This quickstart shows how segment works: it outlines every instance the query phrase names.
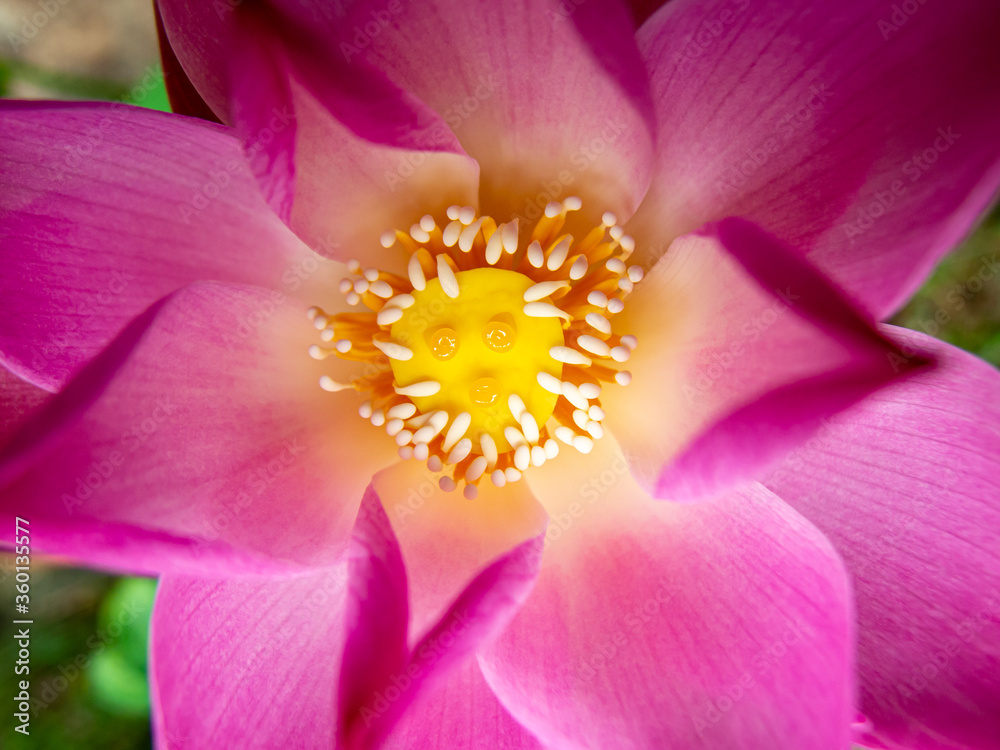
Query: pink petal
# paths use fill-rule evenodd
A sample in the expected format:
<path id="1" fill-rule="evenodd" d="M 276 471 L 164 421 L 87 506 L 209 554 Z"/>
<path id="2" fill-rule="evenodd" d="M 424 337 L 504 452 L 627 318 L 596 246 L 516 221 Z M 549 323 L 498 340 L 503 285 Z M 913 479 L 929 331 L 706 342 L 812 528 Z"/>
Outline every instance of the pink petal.
<path id="1" fill-rule="evenodd" d="M 371 747 L 399 721 L 413 701 L 461 666 L 475 650 L 503 629 L 527 597 L 540 565 L 541 535 L 506 552 L 477 574 L 413 648 L 411 653 L 406 646 L 407 620 L 407 573 L 390 522 L 373 487 L 363 500 L 353 538 L 350 572 L 350 587 L 345 625 L 347 634 L 339 694 L 343 747 Z"/>
<path id="2" fill-rule="evenodd" d="M 514 483 L 499 490 L 488 481 L 481 482 L 477 499 L 471 502 L 459 492 L 445 492 L 439 489 L 438 478 L 415 461 L 402 461 L 378 473 L 373 480 L 374 489 L 386 509 L 402 551 L 409 581 L 411 618 L 410 642 L 423 636 L 442 615 L 473 577 L 491 562 L 513 548 L 542 533 L 546 523 L 545 512 L 534 499 L 525 483 Z"/>
<path id="3" fill-rule="evenodd" d="M 285 747 L 301 749 L 333 747 L 335 732 L 335 696 L 343 635 L 342 616 L 346 571 L 343 565 L 289 578 L 207 580 L 167 576 L 160 583 L 151 626 L 150 666 L 156 746 L 168 750 L 219 747 Z"/>
<path id="4" fill-rule="evenodd" d="M 328 394 L 317 385 L 324 366 L 305 355 L 316 334 L 305 315 L 305 306 L 274 291 L 205 282 L 183 289 L 139 318 L 11 441 L 0 464 L 3 509 L 31 509 L 38 550 L 67 555 L 93 564 L 154 572 L 203 567 L 201 551 L 232 571 L 245 568 L 247 557 L 257 557 L 254 569 L 329 562 L 343 553 L 360 497 L 373 472 L 394 458 L 391 442 L 356 417 L 358 398 L 347 392 Z M 175 548 L 164 548 L 165 536 L 184 541 Z M 148 552 L 136 551 L 137 541 L 150 540 Z"/>
<path id="5" fill-rule="evenodd" d="M 886 388 L 826 424 L 808 443 L 793 453 L 766 484 L 816 525 L 840 551 L 854 580 L 858 611 L 861 710 L 874 724 L 874 735 L 894 747 L 934 748 L 973 747 L 981 750 L 1000 747 L 1000 561 L 997 533 L 1000 523 L 1000 376 L 993 368 L 963 352 L 912 331 L 888 329 L 907 353 L 931 349 L 941 362 L 938 368 Z"/>
<path id="6" fill-rule="evenodd" d="M 220 122 L 206 102 L 202 98 L 181 65 L 168 40 L 158 5 L 154 0 L 154 11 L 162 65 L 164 84 L 170 103 L 170 110 L 176 113 L 216 122 Z"/>
<path id="7" fill-rule="evenodd" d="M 4 444 L 7 440 L 24 422 L 29 415 L 45 401 L 49 393 L 27 382 L 0 366 L 0 445 Z"/>
<path id="8" fill-rule="evenodd" d="M 425 750 L 542 750 L 538 740 L 516 722 L 500 704 L 484 680 L 477 662 L 470 660 L 452 674 L 432 693 L 417 699 L 380 745 L 383 750 L 410 750 L 416 747 Z"/>
<path id="9" fill-rule="evenodd" d="M 623 5 L 599 0 L 571 4 L 560 0 L 531 0 L 516 4 L 477 0 L 435 0 L 431 2 L 386 4 L 381 0 L 360 0 L 336 25 L 342 30 L 341 47 L 345 54 L 371 62 L 436 110 L 452 128 L 466 151 L 480 163 L 484 179 L 480 197 L 483 210 L 502 220 L 512 214 L 534 221 L 549 201 L 579 194 L 593 218 L 610 209 L 625 219 L 634 212 L 648 184 L 652 141 L 646 76 L 636 50 L 631 19 Z"/>
<path id="10" fill-rule="evenodd" d="M 476 205 L 479 168 L 463 151 L 446 124 L 431 109 L 391 83 L 378 71 L 363 69 L 341 70 L 346 64 L 341 55 L 288 30 L 280 34 L 281 20 L 261 18 L 247 13 L 232 44 L 232 119 L 243 137 L 254 168 L 272 207 L 301 237 L 330 256 L 345 259 L 357 257 L 366 263 L 405 273 L 405 254 L 383 248 L 379 239 L 386 230 L 408 230 L 426 214 L 434 214 L 441 220 L 448 205 Z"/>
<path id="11" fill-rule="evenodd" d="M 252 283 L 293 292 L 301 285 L 302 268 L 315 272 L 319 265 L 312 252 L 287 231 L 264 204 L 234 137 L 218 126 L 119 104 L 4 103 L 0 107 L 4 138 L 0 148 L 0 221 L 5 237 L 0 250 L 5 265 L 0 300 L 0 358 L 14 372 L 45 389 L 56 390 L 136 315 L 162 296 L 192 281 L 213 279 Z"/>
<path id="12" fill-rule="evenodd" d="M 680 238 L 630 298 L 622 330 L 631 329 L 640 343 L 629 365 L 634 379 L 627 389 L 609 389 L 605 398 L 609 424 L 644 480 L 655 486 L 657 495 L 680 501 L 710 495 L 760 475 L 818 428 L 822 419 L 843 409 L 888 382 L 926 365 L 926 357 L 905 357 L 892 343 L 882 338 L 831 283 L 794 252 L 746 221 L 731 218 L 702 229 L 701 238 Z"/>
<path id="13" fill-rule="evenodd" d="M 935 263 L 963 237 L 994 198 L 1000 185 L 1000 147 L 995 136 L 1000 122 L 1000 50 L 995 43 L 1000 6 L 987 0 L 874 5 L 866 0 L 827 0 L 805 4 L 735 0 L 676 0 L 667 4 L 640 29 L 639 41 L 652 75 L 660 135 L 656 173 L 643 211 L 632 228 L 650 251 L 708 221 L 731 215 L 746 216 L 804 252 L 879 318 L 890 314 L 920 285 Z"/>
<path id="14" fill-rule="evenodd" d="M 543 568 L 531 597 L 502 635 L 479 655 L 487 682 L 510 713 L 548 747 L 651 748 L 846 748 L 852 711 L 852 639 L 849 585 L 839 558 L 819 532 L 758 484 L 711 502 L 686 505 L 653 501 L 632 479 L 608 437 L 586 458 L 567 456 L 530 472 L 528 481 L 546 507 L 563 504 L 565 516 L 552 515 Z"/>

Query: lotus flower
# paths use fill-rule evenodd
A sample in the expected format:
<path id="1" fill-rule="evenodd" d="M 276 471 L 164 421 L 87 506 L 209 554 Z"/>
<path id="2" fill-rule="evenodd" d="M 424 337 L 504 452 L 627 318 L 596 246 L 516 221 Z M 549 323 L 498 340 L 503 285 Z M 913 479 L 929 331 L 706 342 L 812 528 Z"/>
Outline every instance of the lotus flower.
<path id="1" fill-rule="evenodd" d="M 2 103 L 2 216 L 3 512 L 30 519 L 35 549 L 92 565 L 162 576 L 152 626 L 154 725 L 159 747 L 680 748 L 1000 748 L 1000 583 L 997 560 L 1000 375 L 986 364 L 926 336 L 875 323 L 892 313 L 988 207 L 1000 180 L 1000 61 L 995 40 L 1000 14 L 994 3 L 677 1 L 643 10 L 600 0 L 298 2 L 194 4 L 160 0 L 167 66 L 178 107 L 226 124 L 108 104 Z"/>

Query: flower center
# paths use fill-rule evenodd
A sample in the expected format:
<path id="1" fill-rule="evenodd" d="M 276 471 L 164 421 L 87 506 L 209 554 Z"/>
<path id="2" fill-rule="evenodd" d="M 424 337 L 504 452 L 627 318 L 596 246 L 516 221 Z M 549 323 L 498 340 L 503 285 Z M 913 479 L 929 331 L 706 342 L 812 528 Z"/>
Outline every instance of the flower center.
<path id="1" fill-rule="evenodd" d="M 447 491 L 463 484 L 465 496 L 473 499 L 484 476 L 499 486 L 518 480 L 529 465 L 539 466 L 558 455 L 560 441 L 586 454 L 603 434 L 600 394 L 606 383 L 628 384 L 632 375 L 621 367 L 637 344 L 635 337 L 615 333 L 613 321 L 643 270 L 625 265 L 634 245 L 609 213 L 579 241 L 563 231 L 568 213 L 581 209 L 581 200 L 572 198 L 550 205 L 522 244 L 518 219 L 499 225 L 490 216 L 477 217 L 473 209 L 451 206 L 443 229 L 429 214 L 406 232 L 385 232 L 381 242 L 386 249 L 398 245 L 409 254 L 406 278 L 352 261 L 347 265 L 354 277 L 342 279 L 339 289 L 351 306 L 365 305 L 371 311 L 328 315 L 314 306 L 309 314 L 325 345 L 310 346 L 310 355 L 320 360 L 332 355 L 367 364 L 363 375 L 345 384 L 324 375 L 319 385 L 330 392 L 349 388 L 370 394 L 358 412 L 396 440 L 401 457 L 424 461 L 433 472 L 444 472 L 438 483 Z"/>

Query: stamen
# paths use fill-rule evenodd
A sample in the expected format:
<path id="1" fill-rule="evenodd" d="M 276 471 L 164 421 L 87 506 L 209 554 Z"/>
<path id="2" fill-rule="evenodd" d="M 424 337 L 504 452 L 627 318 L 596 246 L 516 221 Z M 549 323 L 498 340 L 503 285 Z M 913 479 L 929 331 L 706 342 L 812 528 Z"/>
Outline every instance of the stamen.
<path id="1" fill-rule="evenodd" d="M 487 477 L 497 488 L 521 480 L 523 471 L 558 457 L 561 443 L 585 454 L 604 433 L 605 411 L 599 403 L 604 384 L 629 385 L 632 374 L 618 368 L 632 357 L 638 339 L 616 330 L 626 297 L 643 278 L 643 268 L 625 263 L 636 245 L 610 211 L 578 241 L 564 230 L 569 212 L 582 210 L 581 198 L 573 196 L 546 205 L 542 216 L 527 227 L 527 246 L 521 251 L 519 218 L 500 223 L 468 206 L 449 205 L 445 219 L 426 213 L 406 231 L 385 231 L 379 238 L 382 246 L 408 252 L 405 276 L 348 260 L 349 275 L 336 285 L 348 305 L 362 309 L 333 315 L 313 306 L 306 313 L 321 342 L 308 347 L 308 356 L 321 362 L 334 355 L 364 368 L 348 383 L 323 375 L 319 385 L 328 392 L 353 391 L 366 394 L 357 412 L 393 439 L 401 459 L 415 458 L 436 473 L 448 471 L 437 482 L 443 491 L 461 489 L 469 500 L 478 497 L 477 483 Z"/>

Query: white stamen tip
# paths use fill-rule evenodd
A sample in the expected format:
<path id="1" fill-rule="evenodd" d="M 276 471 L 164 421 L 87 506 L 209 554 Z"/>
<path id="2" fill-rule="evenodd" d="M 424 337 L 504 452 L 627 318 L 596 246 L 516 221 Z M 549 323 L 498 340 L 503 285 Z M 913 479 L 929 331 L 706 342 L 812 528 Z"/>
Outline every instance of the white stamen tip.
<path id="1" fill-rule="evenodd" d="M 493 484 L 497 487 L 503 487 L 507 483 L 505 472 L 498 469 L 493 471 L 490 478 Z"/>
<path id="2" fill-rule="evenodd" d="M 431 455 L 427 460 L 427 466 L 430 471 L 435 472 L 440 472 L 443 468 L 443 463 L 438 455 Z"/>
<path id="3" fill-rule="evenodd" d="M 451 451 L 448 456 L 446 462 L 448 464 L 455 464 L 463 460 L 471 453 L 472 443 L 469 438 L 462 438 Z"/>
<path id="4" fill-rule="evenodd" d="M 429 214 L 422 216 L 418 225 L 426 232 L 431 232 L 436 227 L 436 223 L 433 217 Z"/>
<path id="5" fill-rule="evenodd" d="M 555 306 L 549 303 L 537 301 L 527 303 L 523 309 L 524 314 L 530 317 L 545 318 L 554 318 L 556 317 L 570 320 L 571 316 L 566 312 Z"/>
<path id="6" fill-rule="evenodd" d="M 504 473 L 508 483 L 516 482 L 520 480 L 522 475 L 520 471 L 513 467 L 508 467 Z"/>
<path id="7" fill-rule="evenodd" d="M 600 407 L 595 404 L 589 407 L 587 413 L 590 419 L 597 421 L 603 420 L 606 416 L 606 412 Z"/>
<path id="8" fill-rule="evenodd" d="M 622 346 L 617 346 L 612 348 L 610 353 L 612 358 L 619 363 L 624 363 L 631 357 L 631 351 L 628 347 Z"/>
<path id="9" fill-rule="evenodd" d="M 351 341 L 347 339 L 341 339 L 335 342 L 335 347 L 338 352 L 343 353 L 347 353 L 352 349 L 353 345 Z"/>
<path id="10" fill-rule="evenodd" d="M 394 307 L 405 310 L 415 304 L 415 299 L 411 294 L 402 293 L 391 298 L 385 303 L 385 307 Z"/>
<path id="11" fill-rule="evenodd" d="M 598 422 L 592 421 L 587 424 L 585 428 L 595 440 L 602 438 L 604 434 L 603 426 Z"/>
<path id="12" fill-rule="evenodd" d="M 414 434 L 409 430 L 405 430 L 405 429 L 396 434 L 395 439 L 398 446 L 407 445 L 411 440 Z"/>
<path id="13" fill-rule="evenodd" d="M 534 417 L 530 412 L 526 411 L 521 416 L 519 423 L 521 427 L 521 431 L 528 443 L 534 445 L 539 441 L 539 428 L 537 422 Z"/>
<path id="14" fill-rule="evenodd" d="M 577 196 L 571 196 L 566 198 L 563 202 L 565 208 L 570 211 L 576 211 L 581 209 L 583 204 L 582 199 Z"/>
<path id="15" fill-rule="evenodd" d="M 345 295 L 345 300 L 349 306 L 356 306 L 360 303 L 361 299 L 359 295 L 353 291 L 352 291 Z"/>
<path id="16" fill-rule="evenodd" d="M 547 458 L 546 452 L 542 446 L 536 445 L 531 448 L 531 452 L 530 456 L 532 465 L 539 467 L 543 465 Z"/>
<path id="17" fill-rule="evenodd" d="M 485 251 L 485 260 L 490 265 L 495 265 L 501 258 L 503 252 L 502 237 L 501 232 L 498 228 L 490 237 L 487 243 Z"/>
<path id="18" fill-rule="evenodd" d="M 358 411 L 360 416 L 365 419 L 369 419 L 373 412 L 372 405 L 372 401 L 364 401 L 359 407 Z"/>
<path id="19" fill-rule="evenodd" d="M 534 268 L 542 268 L 545 261 L 544 253 L 540 245 L 537 241 L 533 241 L 528 247 L 526 255 L 529 262 Z"/>
<path id="20" fill-rule="evenodd" d="M 453 299 L 458 297 L 460 293 L 459 284 L 454 272 L 450 266 L 446 261 L 444 255 L 437 255 L 437 264 L 438 278 L 442 288 L 446 295 Z"/>
<path id="21" fill-rule="evenodd" d="M 407 361 L 413 358 L 413 351 L 407 347 L 401 345 L 390 341 L 382 341 L 373 339 L 372 344 L 381 351 L 389 358 L 400 361 Z"/>
<path id="22" fill-rule="evenodd" d="M 487 465 L 487 460 L 484 456 L 480 456 L 475 458 L 466 470 L 465 477 L 466 482 L 472 482 L 477 480 L 482 476 L 486 469 Z"/>
<path id="23" fill-rule="evenodd" d="M 549 296 L 559 289 L 569 286 L 566 282 L 560 281 L 546 281 L 537 283 L 525 290 L 523 297 L 526 302 L 531 302 L 538 301 Z"/>
<path id="24" fill-rule="evenodd" d="M 496 444 L 492 436 L 487 433 L 483 433 L 480 437 L 480 446 L 488 467 L 495 466 L 499 456 Z"/>
<path id="25" fill-rule="evenodd" d="M 618 258 L 609 258 L 605 264 L 607 269 L 613 273 L 618 275 L 622 275 L 626 273 L 626 266 L 624 262 Z"/>
<path id="26" fill-rule="evenodd" d="M 342 390 L 349 389 L 353 387 L 352 385 L 338 382 L 326 375 L 322 375 L 319 381 L 320 387 L 324 390 L 330 392 L 338 392 Z"/>
<path id="27" fill-rule="evenodd" d="M 549 438 L 545 443 L 543 447 L 545 452 L 546 458 L 550 460 L 556 458 L 559 452 L 559 447 L 558 443 L 555 439 Z"/>
<path id="28" fill-rule="evenodd" d="M 427 443 L 423 442 L 418 442 L 413 448 L 413 457 L 419 461 L 426 461 L 429 456 L 429 447 Z"/>
<path id="29" fill-rule="evenodd" d="M 566 346 L 555 346 L 550 348 L 549 355 L 552 359 L 562 363 L 576 365 L 589 366 L 593 363 L 591 359 L 577 350 Z"/>
<path id="30" fill-rule="evenodd" d="M 403 430 L 405 425 L 403 419 L 397 418 L 390 418 L 386 423 L 385 428 L 386 432 L 389 436 L 393 437 Z M 387 416 L 391 416 L 391 414 L 387 414 Z"/>
<path id="31" fill-rule="evenodd" d="M 592 327 L 604 334 L 612 334 L 612 327 L 610 322 L 603 316 L 598 313 L 592 313 L 587 314 L 585 317 L 586 322 Z"/>
<path id="32" fill-rule="evenodd" d="M 403 316 L 403 310 L 397 307 L 385 306 L 377 315 L 377 324 L 380 326 L 388 326 L 400 320 Z"/>
<path id="33" fill-rule="evenodd" d="M 607 296 L 603 293 L 597 290 L 593 290 L 588 294 L 587 301 L 591 304 L 602 308 L 607 306 L 608 302 Z"/>
<path id="34" fill-rule="evenodd" d="M 378 280 L 371 283 L 369 290 L 375 295 L 384 299 L 388 299 L 393 296 L 393 289 L 385 280 Z"/>
<path id="35" fill-rule="evenodd" d="M 572 446 L 573 444 L 573 440 L 576 436 L 576 433 L 569 427 L 565 425 L 560 425 L 555 428 L 554 434 L 557 438 L 566 444 Z"/>
<path id="36" fill-rule="evenodd" d="M 413 224 L 410 229 L 410 236 L 416 241 L 421 244 L 429 242 L 430 238 L 429 232 L 425 230 L 418 224 Z"/>
<path id="37" fill-rule="evenodd" d="M 514 254 L 518 246 L 518 220 L 517 219 L 504 225 L 502 231 L 502 240 L 504 251 L 509 254 Z"/>
<path id="38" fill-rule="evenodd" d="M 521 445 L 515 450 L 514 461 L 515 467 L 522 472 L 528 468 L 530 464 L 531 452 L 529 446 L 525 445 Z"/>
<path id="39" fill-rule="evenodd" d="M 328 342 L 332 341 L 335 337 L 335 331 L 331 328 L 326 328 L 319 332 L 319 337 L 321 341 Z"/>
<path id="40" fill-rule="evenodd" d="M 632 373 L 626 370 L 624 370 L 619 372 L 615 374 L 615 379 L 618 384 L 622 386 L 626 386 L 630 384 L 632 379 Z"/>
<path id="41" fill-rule="evenodd" d="M 610 212 L 605 212 L 602 216 L 602 224 L 607 227 L 613 227 L 617 222 L 617 218 L 614 213 L 609 211 Z"/>
<path id="42" fill-rule="evenodd" d="M 446 213 L 448 219 L 454 221 L 458 219 L 461 208 L 456 205 L 452 205 L 447 208 Z"/>
<path id="43" fill-rule="evenodd" d="M 339 282 L 338 288 L 341 294 L 347 294 L 353 287 L 353 279 L 345 278 Z M 318 312 L 318 308 L 310 308 L 310 312 L 312 312 L 310 319 L 314 318 Z"/>
<path id="44" fill-rule="evenodd" d="M 637 337 L 633 335 L 626 335 L 621 337 L 621 343 L 625 346 L 632 350 L 636 349 L 638 342 Z"/>
<path id="45" fill-rule="evenodd" d="M 442 445 L 443 451 L 450 451 L 453 446 L 465 435 L 471 424 L 471 416 L 469 412 L 463 412 L 455 417 L 447 433 Z"/>
<path id="46" fill-rule="evenodd" d="M 511 413 L 515 419 L 519 421 L 526 410 L 526 406 L 518 394 L 511 394 L 508 399 L 508 405 Z"/>
<path id="47" fill-rule="evenodd" d="M 415 451 L 413 446 L 407 445 L 399 447 L 397 453 L 401 459 L 406 460 L 415 457 Z"/>
<path id="48" fill-rule="evenodd" d="M 527 445 L 526 440 L 519 430 L 511 426 L 504 427 L 504 436 L 512 448 L 516 448 L 522 445 Z"/>
<path id="49" fill-rule="evenodd" d="M 601 393 L 601 387 L 595 383 L 584 383 L 579 386 L 579 393 L 585 398 L 589 400 L 597 399 Z"/>
<path id="50" fill-rule="evenodd" d="M 623 301 L 618 298 L 613 298 L 608 301 L 607 307 L 609 311 L 615 314 L 619 313 L 623 311 L 625 306 Z"/>
<path id="51" fill-rule="evenodd" d="M 461 233 L 458 243 L 460 250 L 464 253 L 470 252 L 473 248 L 480 229 L 485 219 L 480 218 L 465 228 Z"/>
<path id="52" fill-rule="evenodd" d="M 397 394 L 412 397 L 422 397 L 431 396 L 437 394 L 441 388 L 441 384 L 436 381 L 422 381 L 406 386 L 395 386 L 394 390 Z"/>
<path id="53" fill-rule="evenodd" d="M 551 249 L 546 264 L 547 270 L 554 271 L 560 268 L 567 258 L 570 247 L 572 243 L 572 236 L 567 235 L 556 245 Z"/>
<path id="54" fill-rule="evenodd" d="M 559 202 L 554 201 L 547 204 L 544 210 L 544 215 L 548 218 L 553 218 L 560 215 L 563 209 L 563 204 Z"/>
<path id="55" fill-rule="evenodd" d="M 593 440 L 589 437 L 577 435 L 573 440 L 573 447 L 581 453 L 586 454 L 590 453 L 594 445 Z"/>
<path id="56" fill-rule="evenodd" d="M 411 283 L 415 290 L 420 291 L 424 290 L 426 286 L 426 280 L 418 256 L 415 254 L 410 257 L 408 264 L 408 276 Z"/>
<path id="57" fill-rule="evenodd" d="M 627 274 L 630 281 L 637 283 L 641 281 L 644 276 L 644 270 L 639 266 L 633 265 L 628 268 Z"/>
<path id="58" fill-rule="evenodd" d="M 354 292 L 360 295 L 364 293 L 369 290 L 370 283 L 364 278 L 359 278 L 354 282 L 353 287 Z"/>
<path id="59" fill-rule="evenodd" d="M 449 476 L 444 476 L 440 478 L 438 483 L 441 490 L 445 492 L 451 492 L 455 490 L 457 485 L 453 479 Z"/>
<path id="60" fill-rule="evenodd" d="M 408 419 L 416 413 L 417 409 L 415 405 L 411 403 L 401 403 L 390 408 L 387 412 L 387 417 L 394 419 Z"/>
<path id="61" fill-rule="evenodd" d="M 372 267 L 364 269 L 362 275 L 367 281 L 372 282 L 378 280 L 379 276 L 379 269 Z"/>
<path id="62" fill-rule="evenodd" d="M 478 489 L 476 485 L 471 484 L 467 484 L 463 490 L 463 496 L 468 500 L 475 500 L 478 495 Z"/>
<path id="63" fill-rule="evenodd" d="M 610 356 L 611 350 L 609 346 L 602 340 L 590 335 L 582 335 L 577 338 L 576 343 L 585 350 L 599 356 L 605 357 Z"/>
<path id="64" fill-rule="evenodd" d="M 539 372 L 536 377 L 539 384 L 544 390 L 556 395 L 561 395 L 562 391 L 562 384 L 560 380 L 549 373 L 543 372 Z"/>
<path id="65" fill-rule="evenodd" d="M 474 208 L 470 206 L 466 206 L 461 208 L 458 214 L 458 219 L 462 224 L 469 225 L 475 220 L 476 213 Z"/>
<path id="66" fill-rule="evenodd" d="M 387 249 L 392 247 L 396 241 L 396 231 L 388 230 L 381 234 L 380 239 L 380 244 Z"/>
<path id="67" fill-rule="evenodd" d="M 585 276 L 589 268 L 589 264 L 586 257 L 581 254 L 570 267 L 569 276 L 571 280 L 578 280 Z"/>
<path id="68" fill-rule="evenodd" d="M 460 222 L 456 220 L 449 223 L 445 228 L 442 235 L 442 242 L 447 247 L 453 247 L 458 241 L 465 226 Z"/>

